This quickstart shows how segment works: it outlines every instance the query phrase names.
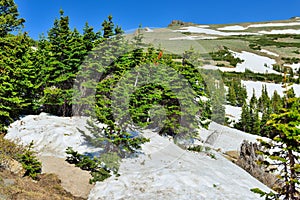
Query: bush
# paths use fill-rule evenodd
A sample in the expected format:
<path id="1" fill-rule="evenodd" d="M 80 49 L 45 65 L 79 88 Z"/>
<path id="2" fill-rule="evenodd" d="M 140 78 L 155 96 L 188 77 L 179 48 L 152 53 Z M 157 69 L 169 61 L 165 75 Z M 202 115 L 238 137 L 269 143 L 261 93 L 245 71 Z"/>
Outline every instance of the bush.
<path id="1" fill-rule="evenodd" d="M 76 151 L 74 151 L 71 147 L 67 147 L 66 153 L 71 155 L 67 157 L 66 161 L 72 164 L 75 164 L 75 166 L 80 168 L 83 170 L 89 171 L 93 178 L 89 180 L 91 184 L 98 181 L 102 181 L 108 178 L 113 174 L 117 174 L 119 168 L 120 158 L 116 153 L 108 153 L 102 154 L 100 158 L 95 157 L 93 158 L 89 158 L 91 157 L 81 154 L 80 154 Z"/>
<path id="2" fill-rule="evenodd" d="M 11 159 L 17 160 L 18 158 L 17 154 L 18 155 L 22 154 L 25 150 L 25 147 L 18 145 L 13 142 L 9 140 L 4 139 L 4 135 L 2 134 L 0 134 L 0 167 L 4 167 L 7 166 L 8 163 L 7 162 Z"/>
<path id="3" fill-rule="evenodd" d="M 213 60 L 216 61 L 226 61 L 230 63 L 230 65 L 234 66 L 235 68 L 238 63 L 242 63 L 244 61 L 239 58 L 235 58 L 232 54 L 227 47 L 224 46 L 223 48 L 225 49 L 222 49 L 216 52 L 213 52 L 209 53 Z"/>
<path id="4" fill-rule="evenodd" d="M 38 161 L 38 160 L 34 154 L 36 153 L 33 151 L 32 150 L 33 146 L 33 142 L 32 141 L 24 153 L 18 155 L 18 160 L 26 171 L 24 175 L 24 176 L 28 176 L 34 179 L 37 179 L 37 175 L 41 173 L 42 167 L 42 163 Z"/>

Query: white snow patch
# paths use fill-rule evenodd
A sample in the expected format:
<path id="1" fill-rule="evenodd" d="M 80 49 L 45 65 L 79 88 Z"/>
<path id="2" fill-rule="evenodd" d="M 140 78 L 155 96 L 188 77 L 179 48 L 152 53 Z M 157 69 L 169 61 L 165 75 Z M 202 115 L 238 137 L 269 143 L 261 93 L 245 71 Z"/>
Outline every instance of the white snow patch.
<path id="1" fill-rule="evenodd" d="M 209 28 L 211 26 L 207 25 L 199 25 L 196 27 L 203 28 Z"/>
<path id="2" fill-rule="evenodd" d="M 248 27 L 244 27 L 239 25 L 234 25 L 230 26 L 226 26 L 221 28 L 218 28 L 218 30 L 233 31 L 237 31 L 246 30 L 247 28 Z"/>
<path id="3" fill-rule="evenodd" d="M 261 49 L 260 52 L 265 53 L 272 56 L 279 57 L 279 55 L 273 52 L 263 49 Z"/>
<path id="4" fill-rule="evenodd" d="M 169 40 L 201 40 L 212 39 L 216 39 L 219 37 L 215 37 L 201 36 L 183 36 L 181 37 L 169 38 Z"/>
<path id="5" fill-rule="evenodd" d="M 268 27 L 281 27 L 292 26 L 296 26 L 300 25 L 300 22 L 289 22 L 287 23 L 273 23 L 257 24 L 253 24 L 248 26 L 247 28 L 253 28 Z"/>
<path id="6" fill-rule="evenodd" d="M 168 200 L 175 199 L 183 199 L 181 200 L 196 199 L 202 200 L 211 199 L 231 199 L 233 200 L 244 199 L 242 200 L 263 199 L 249 190 L 258 187 L 265 191 L 271 190 L 240 168 L 215 151 L 216 159 L 212 159 L 204 153 L 197 153 L 186 151 L 180 148 L 167 138 L 162 137 L 157 134 L 150 131 L 144 131 L 144 136 L 150 138 L 150 142 L 143 145 L 144 155 L 140 155 L 136 158 L 124 159 L 121 164 L 119 171 L 120 175 L 118 178 L 111 177 L 103 182 L 97 182 L 89 196 L 89 200 L 104 199 L 127 199 L 131 200 L 146 199 L 164 199 Z M 213 123 L 210 131 L 218 131 L 222 133 L 219 138 L 218 142 L 224 144 L 226 149 L 237 149 L 236 143 L 243 139 L 245 133 L 236 132 L 229 128 Z"/>
<path id="7" fill-rule="evenodd" d="M 257 33 L 245 32 L 223 32 L 215 30 L 205 28 L 190 26 L 188 27 L 183 27 L 179 30 L 174 30 L 174 32 L 183 32 L 198 33 L 202 33 L 210 35 L 216 35 L 225 36 L 242 35 L 258 35 Z"/>
<path id="8" fill-rule="evenodd" d="M 287 29 L 283 30 L 279 30 L 263 31 L 259 31 L 259 33 L 264 34 L 300 34 L 300 29 Z"/>
<path id="9" fill-rule="evenodd" d="M 295 72 L 299 70 L 300 68 L 300 63 L 294 63 L 292 64 L 285 64 L 283 65 L 291 68 L 295 71 Z"/>
<path id="10" fill-rule="evenodd" d="M 103 182 L 97 182 L 89 196 L 89 200 L 104 199 L 195 199 L 242 199 L 244 200 L 263 199 L 249 190 L 252 188 L 259 188 L 265 191 L 271 190 L 242 169 L 223 157 L 220 153 L 211 150 L 215 155 L 216 159 L 213 159 L 204 153 L 195 153 L 184 150 L 173 143 L 172 139 L 162 137 L 152 131 L 146 130 L 141 133 L 147 138 L 150 138 L 150 142 L 142 145 L 143 153 L 136 157 L 124 159 L 121 164 L 119 172 L 121 176 L 117 178 L 113 176 Z M 65 150 L 69 145 L 81 153 L 88 152 L 94 152 L 98 150 L 87 145 L 81 135 L 77 128 L 85 130 L 87 117 L 57 117 L 43 113 L 39 115 L 29 115 L 11 124 L 6 137 L 8 139 L 18 139 L 23 143 L 28 144 L 33 140 L 35 143 L 35 149 L 42 156 L 48 156 L 65 157 Z M 254 142 L 257 136 L 252 135 L 220 125 L 215 123 L 211 123 L 208 130 L 201 130 L 200 137 L 214 148 L 219 148 L 223 151 L 234 150 L 239 150 L 241 142 L 245 139 Z"/>
<path id="11" fill-rule="evenodd" d="M 247 92 L 248 99 L 249 101 L 253 94 L 253 88 L 255 91 L 255 96 L 259 98 L 261 95 L 261 93 L 263 85 L 265 85 L 268 93 L 269 97 L 272 97 L 274 93 L 275 89 L 279 95 L 282 96 L 283 96 L 284 93 L 282 92 L 286 89 L 282 88 L 282 84 L 269 83 L 256 81 L 243 81 L 242 79 L 242 85 L 245 85 Z M 300 85 L 296 84 L 294 84 L 290 87 L 293 87 L 295 94 L 298 97 L 300 97 Z"/>
<path id="12" fill-rule="evenodd" d="M 65 151 L 67 147 L 72 147 L 81 153 L 93 153 L 101 150 L 101 149 L 88 146 L 85 142 L 83 137 L 77 128 L 87 132 L 86 125 L 86 120 L 89 118 L 83 117 L 62 117 L 52 116 L 45 113 L 41 113 L 40 115 L 30 115 L 23 118 L 11 124 L 5 137 L 6 139 L 10 139 L 14 140 L 19 141 L 23 144 L 28 145 L 33 140 L 35 149 L 42 156 L 66 157 Z"/>
<path id="13" fill-rule="evenodd" d="M 273 59 L 255 54 L 249 52 L 243 51 L 240 53 L 231 51 L 233 52 L 234 57 L 237 57 L 245 61 L 241 63 L 238 63 L 236 67 L 234 68 L 230 68 L 222 67 L 218 68 L 222 71 L 244 72 L 245 72 L 245 69 L 248 69 L 254 72 L 259 73 L 269 73 L 280 74 L 280 73 L 272 69 L 272 65 L 277 63 L 276 62 L 274 59 Z"/>
<path id="14" fill-rule="evenodd" d="M 227 117 L 231 120 L 237 122 L 238 122 L 241 116 L 242 111 L 241 107 L 237 107 L 229 105 L 225 105 L 225 111 L 226 117 Z"/>

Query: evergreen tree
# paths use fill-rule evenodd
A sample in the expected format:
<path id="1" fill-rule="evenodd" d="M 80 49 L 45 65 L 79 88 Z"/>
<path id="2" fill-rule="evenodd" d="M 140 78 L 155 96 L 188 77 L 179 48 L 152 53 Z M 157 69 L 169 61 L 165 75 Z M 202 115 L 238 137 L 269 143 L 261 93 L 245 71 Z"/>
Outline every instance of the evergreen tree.
<path id="1" fill-rule="evenodd" d="M 9 33 L 13 31 L 16 31 L 23 27 L 23 23 L 26 21 L 22 18 L 19 18 L 19 14 L 17 9 L 17 5 L 15 4 L 14 0 L 0 0 L 0 37 L 3 37 Z"/>
<path id="2" fill-rule="evenodd" d="M 251 122 L 250 110 L 249 107 L 245 101 L 242 107 L 241 119 L 240 119 L 238 123 L 234 125 L 234 127 L 245 132 L 250 132 L 251 128 L 250 126 Z"/>
<path id="3" fill-rule="evenodd" d="M 101 38 L 100 32 L 96 32 L 95 34 L 93 27 L 89 26 L 90 25 L 86 22 L 84 27 L 83 30 L 83 39 L 85 46 L 85 47 L 88 52 L 92 50 L 95 46 L 96 45 L 98 44 L 97 41 L 98 40 Z"/>
<path id="4" fill-rule="evenodd" d="M 276 90 L 275 90 L 271 99 L 272 112 L 278 114 L 280 109 L 281 109 L 283 105 L 283 101 L 282 99 Z"/>
<path id="5" fill-rule="evenodd" d="M 48 34 L 49 46 L 44 46 L 50 51 L 45 55 L 47 59 L 45 64 L 42 69 L 42 72 L 45 76 L 44 94 L 42 101 L 45 111 L 58 115 L 67 116 L 72 115 L 72 102 L 73 92 L 72 92 L 74 81 L 80 66 L 82 63 L 87 53 L 89 47 L 85 46 L 82 35 L 75 29 L 72 32 L 69 27 L 69 20 L 68 16 L 64 16 L 64 12 L 60 9 L 60 19 L 56 19 L 54 22 L 54 26 L 49 30 Z"/>
<path id="6" fill-rule="evenodd" d="M 109 15 L 108 18 L 108 20 L 104 20 L 103 24 L 102 22 L 103 32 L 103 37 L 105 38 L 109 38 L 114 35 L 114 24 L 112 20 L 113 19 L 112 15 Z M 119 29 L 116 30 L 119 32 Z"/>
<path id="7" fill-rule="evenodd" d="M 255 95 L 255 91 L 253 88 L 253 95 L 250 100 L 250 111 L 249 109 L 250 115 L 250 133 L 253 134 L 259 135 L 260 133 L 260 123 L 259 114 L 258 105 L 258 101 Z"/>
<path id="8" fill-rule="evenodd" d="M 31 47 L 33 44 L 32 40 L 25 34 L 21 34 L 16 36 L 8 35 L 4 37 L 0 37 L 0 43 L 2 47 L 0 51 L 0 73 L 1 71 L 0 81 L 0 131 L 4 131 L 6 125 L 18 118 L 20 114 L 31 113 L 31 112 L 35 98 L 34 94 L 35 88 L 34 82 L 36 78 L 37 70 L 32 64 L 31 59 L 30 59 L 33 53 L 33 49 Z"/>
<path id="9" fill-rule="evenodd" d="M 272 140 L 268 142 L 261 140 L 261 144 L 265 147 L 265 151 L 260 152 L 270 159 L 263 162 L 267 166 L 275 166 L 279 177 L 282 179 L 284 186 L 276 189 L 277 194 L 272 193 L 274 192 L 267 193 L 257 188 L 251 190 L 260 194 L 268 199 L 279 199 L 283 198 L 287 200 L 293 200 L 298 199 L 300 191 L 299 192 L 300 181 L 299 183 L 300 171 L 300 167 L 299 163 L 300 157 L 300 128 L 299 130 L 300 122 L 300 112 L 299 114 L 300 106 L 300 99 L 294 98 L 289 98 L 288 99 L 286 95 L 285 107 L 280 110 L 280 113 L 276 114 L 272 114 L 270 119 L 267 124 L 271 127 L 271 134 L 269 135 Z"/>
<path id="10" fill-rule="evenodd" d="M 235 106 L 237 105 L 237 99 L 235 90 L 234 85 L 235 84 L 231 83 L 228 88 L 228 90 L 227 99 L 230 105 Z"/>

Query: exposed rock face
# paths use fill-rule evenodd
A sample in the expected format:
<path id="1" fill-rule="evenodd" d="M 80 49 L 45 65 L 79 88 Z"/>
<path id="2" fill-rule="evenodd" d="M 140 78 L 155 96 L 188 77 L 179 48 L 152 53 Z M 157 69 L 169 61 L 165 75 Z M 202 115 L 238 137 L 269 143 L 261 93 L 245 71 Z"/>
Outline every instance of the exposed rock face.
<path id="1" fill-rule="evenodd" d="M 182 26 L 195 25 L 193 23 L 189 22 L 184 22 L 180 20 L 172 20 L 172 21 L 168 26 L 168 27 L 177 26 Z"/>
<path id="2" fill-rule="evenodd" d="M 263 161 L 263 158 L 264 159 L 262 155 L 258 155 L 257 152 L 261 147 L 257 143 L 247 142 L 249 141 L 244 141 L 241 146 L 240 153 L 238 158 L 236 162 L 237 165 L 244 169 L 253 176 L 269 187 L 273 188 L 279 185 L 280 181 L 274 174 L 269 173 L 267 169 L 261 165 L 257 164 L 257 161 Z"/>
<path id="3" fill-rule="evenodd" d="M 10 158 L 4 158 L 6 159 L 2 159 L 1 163 L 1 167 L 21 177 L 24 175 L 26 170 L 22 167 L 22 164 L 15 160 Z"/>

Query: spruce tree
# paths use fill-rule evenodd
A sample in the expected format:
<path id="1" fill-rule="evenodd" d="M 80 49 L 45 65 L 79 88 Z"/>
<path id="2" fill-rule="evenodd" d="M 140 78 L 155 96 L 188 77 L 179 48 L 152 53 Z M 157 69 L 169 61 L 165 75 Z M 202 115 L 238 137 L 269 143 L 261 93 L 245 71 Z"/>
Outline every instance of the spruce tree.
<path id="1" fill-rule="evenodd" d="M 272 112 L 278 114 L 280 109 L 282 108 L 283 104 L 283 100 L 280 96 L 276 90 L 275 90 L 271 99 Z"/>
<path id="2" fill-rule="evenodd" d="M 260 123 L 259 114 L 258 105 L 258 101 L 255 95 L 255 91 L 253 88 L 253 95 L 250 100 L 250 131 L 248 131 L 252 134 L 260 135 Z"/>
<path id="3" fill-rule="evenodd" d="M 1 71 L 0 81 L 0 131 L 4 131 L 6 125 L 18 118 L 20 114 L 25 114 L 32 113 L 33 102 L 36 100 L 35 91 L 35 86 L 34 84 L 37 77 L 36 75 L 38 70 L 33 66 L 31 59 L 30 59 L 34 51 L 31 47 L 33 44 L 32 40 L 25 34 L 21 34 L 16 36 L 8 35 L 4 37 L 0 37 L 0 44 L 4 48 L 0 50 L 0 73 Z"/>
<path id="4" fill-rule="evenodd" d="M 23 27 L 23 23 L 26 21 L 22 18 L 19 18 L 19 14 L 18 11 L 17 6 L 14 1 L 15 0 L 0 0 L 0 37 L 3 37 L 9 33 L 13 31 L 16 31 L 21 30 L 19 29 Z"/>
<path id="5" fill-rule="evenodd" d="M 241 117 L 238 123 L 234 125 L 235 127 L 236 128 L 245 132 L 250 132 L 250 130 L 251 126 L 250 128 L 251 121 L 250 110 L 248 105 L 245 101 L 242 107 L 242 110 Z"/>
<path id="6" fill-rule="evenodd" d="M 278 194 L 264 192 L 257 188 L 251 190 L 260 194 L 268 199 L 279 199 L 294 200 L 299 198 L 300 190 L 299 192 L 300 181 L 299 183 L 300 173 L 300 167 L 299 163 L 300 157 L 300 128 L 299 130 L 300 122 L 300 98 L 288 98 L 285 95 L 285 105 L 278 114 L 272 114 L 270 120 L 266 123 L 271 127 L 271 131 L 270 137 L 271 141 L 265 141 L 261 140 L 261 143 L 265 148 L 261 153 L 270 159 L 263 162 L 263 164 L 267 166 L 276 166 L 276 170 L 275 173 L 277 173 L 279 178 L 281 178 L 283 182 L 283 187 L 277 188 L 275 190 Z"/>
<path id="7" fill-rule="evenodd" d="M 83 29 L 83 39 L 85 46 L 85 47 L 88 52 L 92 50 L 95 46 L 96 44 L 97 46 L 97 39 L 98 41 L 101 37 L 100 32 L 96 32 L 95 34 L 94 29 L 94 28 L 90 26 L 89 25 L 86 21 L 84 28 Z"/>
<path id="8" fill-rule="evenodd" d="M 76 29 L 70 31 L 68 16 L 64 16 L 64 12 L 60 9 L 60 18 L 54 21 L 54 26 L 48 31 L 48 38 L 49 42 L 46 47 L 49 52 L 45 55 L 47 59 L 45 64 L 42 69 L 43 73 L 45 76 L 44 95 L 42 99 L 42 103 L 46 112 L 49 112 L 57 115 L 68 116 L 72 115 L 72 111 L 73 85 L 80 66 L 82 63 L 87 53 L 89 47 L 86 46 L 82 36 Z"/>
<path id="9" fill-rule="evenodd" d="M 228 88 L 228 90 L 227 99 L 230 105 L 235 106 L 237 105 L 237 99 L 235 90 L 234 85 L 235 84 L 231 83 Z"/>
<path id="10" fill-rule="evenodd" d="M 103 31 L 103 37 L 105 38 L 109 38 L 114 35 L 114 24 L 112 20 L 113 19 L 112 15 L 109 15 L 108 18 L 108 20 L 106 20 L 102 23 Z M 119 32 L 119 29 L 116 30 Z"/>

